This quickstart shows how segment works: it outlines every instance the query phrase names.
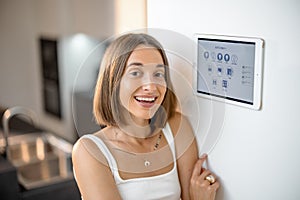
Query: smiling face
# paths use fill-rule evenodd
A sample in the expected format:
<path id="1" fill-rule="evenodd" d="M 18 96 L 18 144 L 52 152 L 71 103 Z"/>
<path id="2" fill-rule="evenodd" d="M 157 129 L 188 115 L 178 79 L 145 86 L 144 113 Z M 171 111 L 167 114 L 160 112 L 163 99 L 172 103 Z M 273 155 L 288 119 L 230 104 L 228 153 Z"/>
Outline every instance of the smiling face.
<path id="1" fill-rule="evenodd" d="M 141 123 L 145 123 L 149 121 L 153 116 L 160 106 L 164 99 L 166 91 L 165 70 L 164 62 L 160 53 L 157 49 L 150 47 L 142 46 L 138 46 L 131 54 L 126 63 L 126 68 L 121 80 L 120 85 L 120 96 L 121 104 L 128 110 L 131 115 L 132 119 L 136 122 Z"/>

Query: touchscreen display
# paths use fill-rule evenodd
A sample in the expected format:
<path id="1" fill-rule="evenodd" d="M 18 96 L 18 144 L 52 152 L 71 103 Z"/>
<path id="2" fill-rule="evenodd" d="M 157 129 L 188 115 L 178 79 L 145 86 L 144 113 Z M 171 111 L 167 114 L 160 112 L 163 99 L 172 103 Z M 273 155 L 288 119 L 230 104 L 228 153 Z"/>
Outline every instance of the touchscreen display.
<path id="1" fill-rule="evenodd" d="M 236 41 L 204 38 L 198 38 L 197 45 L 198 50 L 197 53 L 197 92 L 203 94 L 215 96 L 239 102 L 253 105 L 254 72 L 255 58 L 255 42 Z"/>

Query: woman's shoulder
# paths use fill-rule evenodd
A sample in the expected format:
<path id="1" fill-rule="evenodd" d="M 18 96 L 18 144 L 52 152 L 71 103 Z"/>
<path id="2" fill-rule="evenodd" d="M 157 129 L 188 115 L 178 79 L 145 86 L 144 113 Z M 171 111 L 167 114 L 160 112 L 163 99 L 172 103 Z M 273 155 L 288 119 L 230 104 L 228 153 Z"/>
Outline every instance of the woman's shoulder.
<path id="1" fill-rule="evenodd" d="M 74 145 L 72 155 L 73 168 L 77 183 L 81 190 L 82 194 L 85 199 L 94 199 L 95 197 L 99 197 L 99 195 L 106 199 L 120 199 L 119 194 L 116 187 L 115 188 L 115 183 L 107 158 L 103 152 L 99 148 L 95 142 L 88 137 L 82 136 Z M 90 135 L 93 135 L 102 137 L 102 134 L 104 134 L 103 130 Z"/>
<path id="2" fill-rule="evenodd" d="M 83 135 L 79 138 L 78 139 L 75 143 L 73 147 L 73 152 L 79 150 L 77 149 L 81 150 L 84 147 L 88 147 L 88 145 L 83 145 L 88 141 L 93 141 L 93 136 L 95 136 L 101 139 L 103 139 L 104 131 L 105 130 L 101 129 L 99 131 L 92 133 L 90 133 Z"/>
<path id="3" fill-rule="evenodd" d="M 98 144 L 91 136 L 95 136 L 98 138 L 102 141 L 104 141 L 106 137 L 106 135 L 108 135 L 109 130 L 108 128 L 104 128 L 92 134 L 88 134 L 83 136 L 77 140 L 73 147 L 72 156 L 73 159 L 77 159 L 84 160 L 88 161 L 88 160 L 92 159 L 102 163 L 107 164 L 106 159 L 103 153 L 99 147 Z"/>
<path id="4" fill-rule="evenodd" d="M 112 134 L 114 131 L 114 127 L 109 126 L 109 127 L 102 128 L 102 129 L 92 134 L 93 135 L 103 140 L 106 140 L 111 139 Z"/>

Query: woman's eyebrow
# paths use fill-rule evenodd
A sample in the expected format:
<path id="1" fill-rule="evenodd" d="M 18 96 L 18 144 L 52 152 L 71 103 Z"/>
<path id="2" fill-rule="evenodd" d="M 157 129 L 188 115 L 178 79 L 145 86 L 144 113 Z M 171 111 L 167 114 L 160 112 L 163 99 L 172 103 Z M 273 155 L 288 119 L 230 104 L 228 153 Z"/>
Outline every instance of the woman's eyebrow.
<path id="1" fill-rule="evenodd" d="M 134 66 L 143 66 L 143 64 L 138 62 L 132 62 L 134 63 L 130 63 L 127 67 Z"/>
<path id="2" fill-rule="evenodd" d="M 130 63 L 127 67 L 134 66 L 139 66 L 143 67 L 144 65 L 142 63 L 138 62 L 132 62 L 134 63 Z M 164 67 L 164 64 L 157 64 L 156 67 Z"/>
<path id="3" fill-rule="evenodd" d="M 164 69 L 165 65 L 163 64 L 157 64 L 156 68 L 157 67 L 163 67 Z"/>

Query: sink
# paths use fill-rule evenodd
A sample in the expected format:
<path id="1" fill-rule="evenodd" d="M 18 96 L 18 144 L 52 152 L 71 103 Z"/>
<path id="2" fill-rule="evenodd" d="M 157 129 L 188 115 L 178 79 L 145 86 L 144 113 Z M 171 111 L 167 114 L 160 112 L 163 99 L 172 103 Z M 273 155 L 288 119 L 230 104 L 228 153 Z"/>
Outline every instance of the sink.
<path id="1" fill-rule="evenodd" d="M 12 136 L 8 138 L 9 145 L 8 154 L 8 158 L 13 165 L 17 168 L 18 182 L 27 189 L 31 189 L 40 187 L 71 179 L 73 178 L 71 157 L 72 149 L 72 145 L 66 141 L 47 132 L 39 132 L 35 133 L 29 133 L 21 135 Z M 5 143 L 3 139 L 0 139 L 0 147 L 3 148 Z"/>

